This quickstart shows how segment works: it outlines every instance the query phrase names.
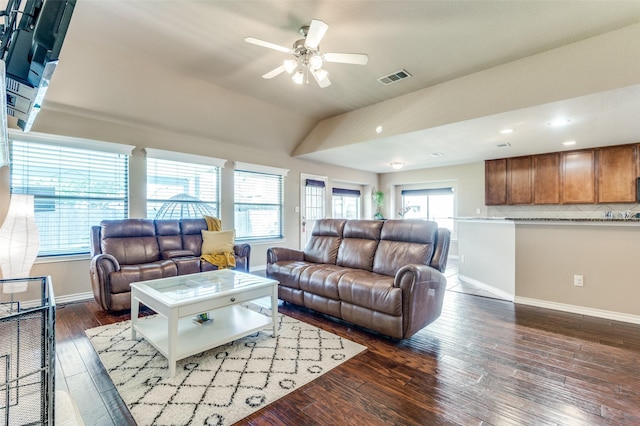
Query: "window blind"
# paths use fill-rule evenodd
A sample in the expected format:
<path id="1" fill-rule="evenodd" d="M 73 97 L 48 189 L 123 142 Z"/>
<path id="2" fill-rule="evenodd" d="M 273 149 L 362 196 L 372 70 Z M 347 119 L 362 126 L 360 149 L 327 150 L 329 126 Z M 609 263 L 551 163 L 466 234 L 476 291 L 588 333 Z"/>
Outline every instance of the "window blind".
<path id="1" fill-rule="evenodd" d="M 454 193 L 453 188 L 449 187 L 444 188 L 423 189 L 411 190 L 402 190 L 401 195 L 413 196 L 424 195 L 450 195 Z"/>
<path id="2" fill-rule="evenodd" d="M 128 155 L 121 152 L 107 152 L 50 144 L 13 140 L 10 145 L 11 155 L 11 192 L 34 195 L 34 210 L 40 238 L 39 256 L 47 256 L 90 253 L 90 227 L 98 224 L 103 219 L 121 219 L 128 216 Z"/>
<path id="3" fill-rule="evenodd" d="M 235 170 L 234 175 L 234 225 L 236 233 L 236 239 L 262 239 L 283 238 L 283 212 L 284 208 L 283 187 L 283 176 L 272 174 L 249 171 Z"/>
<path id="4" fill-rule="evenodd" d="M 147 217 L 158 219 L 200 218 L 206 215 L 219 217 L 220 191 L 220 167 L 198 163 L 175 161 L 159 158 L 147 157 Z"/>
<path id="5" fill-rule="evenodd" d="M 356 190 L 339 188 L 333 188 L 332 190 L 332 194 L 334 195 L 338 195 L 355 197 L 359 197 L 361 196 L 361 192 L 360 190 Z"/>

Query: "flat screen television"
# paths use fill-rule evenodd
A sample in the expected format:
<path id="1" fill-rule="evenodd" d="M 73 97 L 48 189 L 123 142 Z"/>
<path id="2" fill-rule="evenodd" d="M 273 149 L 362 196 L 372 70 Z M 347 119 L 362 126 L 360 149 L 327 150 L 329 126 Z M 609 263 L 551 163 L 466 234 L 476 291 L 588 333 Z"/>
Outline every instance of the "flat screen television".
<path id="1" fill-rule="evenodd" d="M 40 108 L 51 78 L 55 70 L 75 5 L 76 0 L 28 0 L 22 5 L 22 0 L 8 0 L 7 7 L 1 14 L 4 18 L 4 23 L 1 27 L 2 33 L 0 37 L 0 52 L 5 63 L 6 73 L 6 88 L 7 114 L 17 118 L 19 127 L 25 131 L 29 131 Z"/>

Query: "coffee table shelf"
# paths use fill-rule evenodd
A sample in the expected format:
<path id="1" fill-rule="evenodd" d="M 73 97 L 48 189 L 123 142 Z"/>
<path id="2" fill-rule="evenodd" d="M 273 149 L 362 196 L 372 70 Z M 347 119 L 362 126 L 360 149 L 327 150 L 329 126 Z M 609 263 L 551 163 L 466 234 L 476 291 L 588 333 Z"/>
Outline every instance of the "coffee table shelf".
<path id="1" fill-rule="evenodd" d="M 252 311 L 246 308 L 237 305 L 233 305 L 211 311 L 211 315 L 214 319 L 213 323 L 201 325 L 194 323 L 192 318 L 186 317 L 178 320 L 178 330 L 176 359 L 181 359 L 230 342 L 257 332 L 273 325 L 272 318 Z M 168 319 L 159 314 L 153 317 L 142 319 L 136 323 L 136 330 L 164 356 L 169 359 Z"/>

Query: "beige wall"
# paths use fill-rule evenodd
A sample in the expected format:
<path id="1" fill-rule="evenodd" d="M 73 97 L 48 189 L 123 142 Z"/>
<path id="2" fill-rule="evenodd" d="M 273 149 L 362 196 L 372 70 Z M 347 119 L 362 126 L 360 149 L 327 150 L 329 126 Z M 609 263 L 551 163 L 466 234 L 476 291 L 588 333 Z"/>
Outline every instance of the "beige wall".
<path id="1" fill-rule="evenodd" d="M 486 210 L 484 203 L 484 162 L 478 162 L 464 165 L 388 173 L 380 175 L 379 188 L 386 194 L 384 212 L 385 217 L 394 218 L 401 201 L 400 189 L 408 189 L 412 186 L 426 187 L 430 185 L 436 187 L 443 185 L 453 187 L 456 194 L 455 216 L 486 216 Z M 481 210 L 477 214 L 477 209 Z"/>
<path id="2" fill-rule="evenodd" d="M 132 155 L 130 176 L 131 194 L 130 217 L 141 217 L 145 216 L 145 180 L 144 155 L 141 149 L 145 147 L 209 156 L 228 160 L 222 174 L 222 219 L 224 229 L 233 228 L 233 162 L 237 161 L 287 169 L 289 173 L 285 180 L 285 221 L 284 240 L 260 244 L 252 243 L 251 268 L 258 268 L 266 264 L 266 251 L 268 247 L 275 245 L 299 248 L 299 214 L 294 209 L 300 205 L 300 172 L 326 176 L 333 180 L 348 182 L 370 188 L 377 185 L 377 174 L 294 159 L 286 152 L 286 148 L 276 141 L 263 140 L 264 149 L 257 149 L 217 140 L 175 133 L 169 131 L 124 123 L 101 120 L 93 117 L 75 115 L 55 110 L 42 110 L 32 131 L 36 132 L 69 136 L 137 146 Z M 81 260 L 37 263 L 32 270 L 32 275 L 52 275 L 56 297 L 63 300 L 65 296 L 90 292 L 89 257 Z M 4 166 L 0 171 L 0 221 L 4 220 L 9 202 L 9 170 Z"/>
<path id="3" fill-rule="evenodd" d="M 621 225 L 563 224 L 524 224 L 516 226 L 516 298 L 520 297 L 632 315 L 640 316 L 640 263 L 637 258 L 640 251 L 640 225 L 634 224 Z M 584 275 L 584 287 L 578 287 L 573 285 L 573 274 Z"/>

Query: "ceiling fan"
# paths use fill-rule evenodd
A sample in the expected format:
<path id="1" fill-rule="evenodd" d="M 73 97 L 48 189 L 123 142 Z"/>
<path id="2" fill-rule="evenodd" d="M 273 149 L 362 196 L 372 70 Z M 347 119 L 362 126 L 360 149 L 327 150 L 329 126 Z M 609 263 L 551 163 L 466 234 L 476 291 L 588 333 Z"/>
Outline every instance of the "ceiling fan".
<path id="1" fill-rule="evenodd" d="M 312 75 L 321 88 L 328 87 L 331 83 L 328 77 L 328 72 L 322 68 L 325 62 L 366 65 L 368 61 L 368 55 L 356 53 L 320 53 L 319 44 L 329 27 L 324 21 L 314 19 L 309 26 L 302 26 L 298 32 L 305 38 L 293 42 L 292 49 L 252 37 L 246 37 L 245 42 L 268 48 L 293 55 L 294 59 L 287 59 L 279 66 L 263 75 L 264 79 L 270 79 L 284 72 L 292 74 L 292 80 L 299 85 L 305 81 L 305 76 Z"/>

